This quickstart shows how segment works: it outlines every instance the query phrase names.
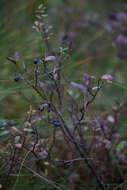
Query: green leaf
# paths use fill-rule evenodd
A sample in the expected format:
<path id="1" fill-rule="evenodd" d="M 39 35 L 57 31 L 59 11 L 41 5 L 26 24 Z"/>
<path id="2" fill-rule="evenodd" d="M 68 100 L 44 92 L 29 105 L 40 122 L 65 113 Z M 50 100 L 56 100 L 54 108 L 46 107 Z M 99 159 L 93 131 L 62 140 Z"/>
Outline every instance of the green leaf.
<path id="1" fill-rule="evenodd" d="M 38 9 L 42 9 L 43 8 L 43 4 L 40 4 L 38 7 Z"/>
<path id="2" fill-rule="evenodd" d="M 127 147 L 127 141 L 123 141 L 117 146 L 116 150 L 117 148 L 117 151 L 121 151 L 122 150 L 126 147 Z"/>

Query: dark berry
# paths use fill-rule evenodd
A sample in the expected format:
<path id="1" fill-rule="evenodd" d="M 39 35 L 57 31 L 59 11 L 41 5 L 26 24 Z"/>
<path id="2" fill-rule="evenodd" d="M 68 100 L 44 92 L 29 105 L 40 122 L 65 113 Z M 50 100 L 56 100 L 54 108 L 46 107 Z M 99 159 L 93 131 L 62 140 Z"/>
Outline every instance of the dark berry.
<path id="1" fill-rule="evenodd" d="M 16 76 L 14 79 L 15 82 L 18 82 L 20 78 L 19 76 Z"/>
<path id="2" fill-rule="evenodd" d="M 60 125 L 60 124 L 58 120 L 54 120 L 53 123 L 53 124 L 55 127 L 59 127 Z"/>
<path id="3" fill-rule="evenodd" d="M 44 107 L 43 109 L 43 106 L 39 106 L 38 109 L 39 111 L 43 111 Z"/>
<path id="4" fill-rule="evenodd" d="M 35 134 L 36 134 L 36 130 L 35 132 L 34 130 L 30 133 Z"/>
<path id="5" fill-rule="evenodd" d="M 62 43 L 63 43 L 68 39 L 68 35 L 64 35 L 62 38 Z"/>
<path id="6" fill-rule="evenodd" d="M 46 32 L 46 28 L 44 26 L 43 28 L 43 32 L 45 33 Z"/>
<path id="7" fill-rule="evenodd" d="M 69 43 L 69 50 L 72 51 L 73 46 L 72 41 Z"/>
<path id="8" fill-rule="evenodd" d="M 40 59 L 36 58 L 33 60 L 34 64 L 36 64 L 40 61 L 38 60 Z"/>
<path id="9" fill-rule="evenodd" d="M 117 20 L 117 15 L 112 13 L 109 15 L 109 19 L 113 21 L 117 21 L 118 19 Z"/>
<path id="10" fill-rule="evenodd" d="M 116 55 L 120 58 L 122 59 L 127 55 L 123 52 L 120 52 Z"/>
<path id="11" fill-rule="evenodd" d="M 58 51 L 58 55 L 61 55 L 62 51 L 61 53 L 61 48 L 59 48 Z"/>

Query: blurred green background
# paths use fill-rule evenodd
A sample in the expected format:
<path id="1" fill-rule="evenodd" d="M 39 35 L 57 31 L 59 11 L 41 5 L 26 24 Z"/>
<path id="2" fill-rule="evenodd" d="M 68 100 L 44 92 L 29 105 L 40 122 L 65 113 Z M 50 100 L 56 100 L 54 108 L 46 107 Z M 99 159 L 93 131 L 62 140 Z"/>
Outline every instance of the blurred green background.
<path id="1" fill-rule="evenodd" d="M 126 28 L 124 22 L 117 24 L 113 23 L 113 28 L 111 32 L 110 23 L 115 21 L 111 14 L 123 13 L 126 14 L 127 10 L 127 5 L 125 0 L 117 1 L 113 0 L 109 1 L 105 0 L 95 0 L 94 2 L 91 0 L 86 1 L 78 0 L 80 1 L 72 0 L 55 0 L 51 1 L 33 0 L 13 0 L 9 1 L 5 0 L 1 0 L 0 3 L 0 60 L 1 67 L 0 82 L 0 108 L 1 106 L 0 118 L 16 118 L 19 116 L 24 116 L 24 111 L 28 110 L 28 105 L 18 93 L 21 91 L 30 97 L 30 90 L 21 82 L 17 84 L 13 83 L 14 73 L 14 67 L 6 59 L 7 55 L 13 57 L 14 53 L 18 51 L 20 56 L 20 60 L 24 59 L 26 64 L 30 66 L 32 63 L 33 58 L 44 54 L 43 49 L 43 45 L 40 36 L 31 28 L 35 20 L 35 12 L 40 3 L 46 4 L 48 11 L 48 22 L 53 25 L 52 49 L 58 47 L 60 38 L 63 33 L 68 33 L 73 42 L 74 48 L 71 59 L 64 66 L 64 70 L 69 81 L 76 81 L 82 82 L 82 76 L 83 72 L 87 72 L 91 75 L 99 77 L 106 73 L 112 74 L 114 78 L 114 83 L 102 90 L 95 103 L 101 106 L 110 106 L 115 104 L 115 100 L 121 101 L 126 98 L 126 83 L 127 79 L 126 70 L 126 56 L 122 59 L 116 55 L 122 50 L 126 51 L 126 44 L 118 46 L 113 44 L 118 35 L 122 34 L 126 35 Z M 120 85 L 116 84 L 117 81 Z"/>

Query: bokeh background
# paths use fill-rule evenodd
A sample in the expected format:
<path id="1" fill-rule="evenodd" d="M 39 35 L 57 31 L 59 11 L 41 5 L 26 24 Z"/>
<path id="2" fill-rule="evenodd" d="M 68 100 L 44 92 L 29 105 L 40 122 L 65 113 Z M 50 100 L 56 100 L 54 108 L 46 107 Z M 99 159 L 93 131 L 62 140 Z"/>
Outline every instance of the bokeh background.
<path id="1" fill-rule="evenodd" d="M 64 71 L 68 76 L 70 81 L 76 79 L 80 81 L 83 72 L 87 72 L 90 74 L 98 77 L 104 73 L 108 73 L 113 75 L 116 82 L 121 83 L 119 84 L 115 83 L 101 94 L 102 98 L 99 98 L 99 104 L 108 105 L 114 104 L 114 101 L 124 99 L 126 95 L 126 82 L 127 78 L 126 73 L 126 47 L 127 41 L 126 37 L 127 33 L 126 29 L 127 13 L 127 6 L 126 1 L 108 1 L 104 0 L 86 1 L 66 0 L 60 1 L 58 0 L 50 1 L 45 2 L 48 9 L 49 21 L 53 26 L 52 46 L 55 48 L 59 45 L 59 41 L 63 33 L 67 33 L 73 41 L 74 53 L 70 61 L 71 64 L 66 64 Z M 16 92 L 22 90 L 29 94 L 27 87 L 18 84 L 14 84 L 13 80 L 14 74 L 14 69 L 10 63 L 6 59 L 7 56 L 13 56 L 15 52 L 19 51 L 20 58 L 25 60 L 28 65 L 32 64 L 33 57 L 43 55 L 43 46 L 40 37 L 32 28 L 32 26 L 35 20 L 35 12 L 38 6 L 43 1 L 39 0 L 21 0 L 23 1 L 15 0 L 10 1 L 0 0 L 0 7 L 0 57 L 1 70 L 0 79 L 0 103 L 1 109 L 0 118 L 7 117 L 13 118 L 23 114 L 26 108 L 26 104 Z"/>

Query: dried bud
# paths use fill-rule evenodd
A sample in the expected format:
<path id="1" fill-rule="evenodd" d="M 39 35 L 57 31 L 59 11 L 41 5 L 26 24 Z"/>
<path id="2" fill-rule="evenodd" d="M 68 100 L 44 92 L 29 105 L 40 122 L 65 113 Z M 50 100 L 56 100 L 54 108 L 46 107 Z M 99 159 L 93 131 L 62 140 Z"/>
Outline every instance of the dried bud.
<path id="1" fill-rule="evenodd" d="M 112 81 L 113 79 L 113 78 L 110 74 L 106 74 L 102 76 L 101 79 L 102 80 Z"/>
<path id="2" fill-rule="evenodd" d="M 89 86 L 90 84 L 90 79 L 91 77 L 86 73 L 84 73 L 83 76 L 83 80 L 86 86 Z"/>
<path id="3" fill-rule="evenodd" d="M 26 127 L 30 127 L 31 125 L 31 123 L 27 121 L 24 123 L 25 128 Z"/>
<path id="4" fill-rule="evenodd" d="M 17 61 L 19 58 L 19 54 L 20 53 L 16 52 L 15 51 L 14 56 L 16 59 Z"/>
<path id="5" fill-rule="evenodd" d="M 15 145 L 16 148 L 21 148 L 22 146 L 22 144 L 18 143 L 16 144 Z"/>

